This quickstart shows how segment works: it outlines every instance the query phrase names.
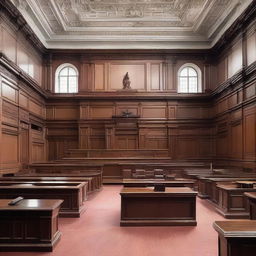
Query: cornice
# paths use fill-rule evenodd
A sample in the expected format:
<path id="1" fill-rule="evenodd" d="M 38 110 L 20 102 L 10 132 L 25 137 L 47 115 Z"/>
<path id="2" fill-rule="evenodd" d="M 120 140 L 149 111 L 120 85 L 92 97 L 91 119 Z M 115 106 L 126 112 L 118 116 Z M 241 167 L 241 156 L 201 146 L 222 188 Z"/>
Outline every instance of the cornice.
<path id="1" fill-rule="evenodd" d="M 218 41 L 212 48 L 209 53 L 215 58 L 219 57 L 223 52 L 226 48 L 229 48 L 231 42 L 236 38 L 242 35 L 247 26 L 254 20 L 255 20 L 256 14 L 256 0 L 254 0 L 249 6 L 231 26 L 222 36 Z"/>
<path id="2" fill-rule="evenodd" d="M 2 13 L 6 14 L 8 18 L 18 30 L 22 32 L 27 40 L 34 46 L 36 50 L 43 54 L 47 52 L 47 50 L 45 47 L 30 27 L 22 15 L 16 7 L 8 0 L 1 0 L 0 3 L 0 13 Z"/>

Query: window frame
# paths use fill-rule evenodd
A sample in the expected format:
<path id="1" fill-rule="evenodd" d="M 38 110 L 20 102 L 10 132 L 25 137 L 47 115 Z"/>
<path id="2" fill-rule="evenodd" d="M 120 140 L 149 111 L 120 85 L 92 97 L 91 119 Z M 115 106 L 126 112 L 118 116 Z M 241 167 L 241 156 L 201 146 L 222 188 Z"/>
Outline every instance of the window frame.
<path id="1" fill-rule="evenodd" d="M 79 73 L 77 67 L 70 63 L 65 63 L 60 65 L 59 65 L 55 72 L 55 80 L 54 93 L 62 93 L 71 94 L 78 93 L 79 89 Z M 69 72 L 69 68 L 71 68 L 75 71 L 76 75 L 74 76 L 69 76 L 69 74 L 66 76 L 61 76 L 63 77 L 67 77 L 67 83 L 66 88 L 67 86 L 67 91 L 65 92 L 61 92 L 60 89 L 60 77 L 61 79 L 60 73 L 61 73 L 63 69 L 68 68 L 68 72 Z M 69 92 L 69 77 L 76 77 L 76 91 L 74 92 Z"/>
<path id="2" fill-rule="evenodd" d="M 177 92 L 180 93 L 189 93 L 187 94 L 196 93 L 202 93 L 202 74 L 201 70 L 198 66 L 193 63 L 187 63 L 183 65 L 179 68 L 177 75 Z M 195 92 L 190 92 L 189 89 L 189 78 L 191 77 L 195 78 L 195 76 L 189 76 L 189 73 L 187 76 L 181 76 L 181 72 L 186 68 L 191 68 L 196 72 L 197 76 L 197 91 Z M 185 78 L 187 78 L 187 90 L 188 91 L 184 92 L 180 90 L 181 86 L 181 79 L 182 77 Z"/>

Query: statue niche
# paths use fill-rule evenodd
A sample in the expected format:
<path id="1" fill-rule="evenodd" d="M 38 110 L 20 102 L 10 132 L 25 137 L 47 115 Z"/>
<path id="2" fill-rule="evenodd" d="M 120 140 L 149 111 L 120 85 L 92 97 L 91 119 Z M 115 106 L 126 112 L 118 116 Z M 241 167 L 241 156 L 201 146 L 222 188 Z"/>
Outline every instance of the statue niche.
<path id="1" fill-rule="evenodd" d="M 131 83 L 128 72 L 127 72 L 124 77 L 123 80 L 123 90 L 130 89 L 131 89 L 130 83 L 131 85 Z"/>

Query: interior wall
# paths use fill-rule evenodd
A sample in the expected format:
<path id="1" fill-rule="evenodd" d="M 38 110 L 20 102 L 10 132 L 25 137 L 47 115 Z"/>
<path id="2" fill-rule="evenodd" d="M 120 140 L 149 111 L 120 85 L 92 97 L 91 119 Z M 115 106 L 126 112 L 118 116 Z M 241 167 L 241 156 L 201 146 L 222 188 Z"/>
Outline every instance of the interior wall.
<path id="1" fill-rule="evenodd" d="M 0 19 L 0 49 L 3 54 L 10 60 L 18 66 L 21 70 L 27 74 L 33 79 L 34 79 L 38 86 L 42 87 L 43 85 L 42 81 L 43 73 L 43 68 L 42 57 L 32 45 L 28 41 L 24 36 L 22 32 L 3 15 L 2 15 Z"/>
<path id="2" fill-rule="evenodd" d="M 3 173 L 15 172 L 33 162 L 41 161 L 45 160 L 46 145 L 44 132 L 45 108 L 45 102 L 42 96 L 36 91 L 32 89 L 28 81 L 39 87 L 42 87 L 42 56 L 28 42 L 14 25 L 3 16 L 0 17 L 0 51 L 4 54 L 1 58 L 0 75 L 0 166 L 0 174 Z M 7 62 L 12 64 L 13 69 L 8 66 Z"/>
<path id="3" fill-rule="evenodd" d="M 1 57 L 0 80 L 0 141 L 0 172 L 16 171 L 30 163 L 58 159 L 64 156 L 69 149 L 141 149 L 168 150 L 171 159 L 184 160 L 213 160 L 217 163 L 247 167 L 255 167 L 256 157 L 256 134 L 255 87 L 256 36 L 255 22 L 251 24 L 233 40 L 221 51 L 215 54 L 202 51 L 175 53 L 151 52 L 150 54 L 136 53 L 104 53 L 52 50 L 43 56 L 29 43 L 20 30 L 3 16 L 0 20 L 0 50 L 5 55 Z M 79 93 L 74 95 L 64 95 L 54 94 L 54 76 L 56 68 L 62 63 L 72 63 L 79 71 Z M 178 70 L 185 63 L 192 63 L 198 65 L 202 73 L 203 94 L 189 95 L 177 93 Z M 122 78 L 129 71 L 132 89 L 137 90 L 137 94 L 122 91 Z M 133 118 L 125 119 L 121 117 L 123 111 L 132 112 Z M 6 57 L 12 65 L 12 69 L 4 64 Z"/>

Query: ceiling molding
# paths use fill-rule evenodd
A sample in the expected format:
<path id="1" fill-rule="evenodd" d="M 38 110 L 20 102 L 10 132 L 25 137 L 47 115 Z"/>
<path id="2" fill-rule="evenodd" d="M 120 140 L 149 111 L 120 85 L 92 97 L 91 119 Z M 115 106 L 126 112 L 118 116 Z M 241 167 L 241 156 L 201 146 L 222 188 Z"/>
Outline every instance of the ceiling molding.
<path id="1" fill-rule="evenodd" d="M 105 48 L 114 49 L 186 49 L 210 49 L 253 0 L 193 0 L 189 1 L 185 0 L 138 0 L 134 1 L 128 0 L 106 0 L 102 1 L 98 0 L 52 0 L 48 1 L 42 0 L 11 0 L 22 14 L 30 26 L 36 33 L 46 48 L 53 49 L 70 49 L 72 43 L 72 48 L 77 49 L 101 49 Z"/>

